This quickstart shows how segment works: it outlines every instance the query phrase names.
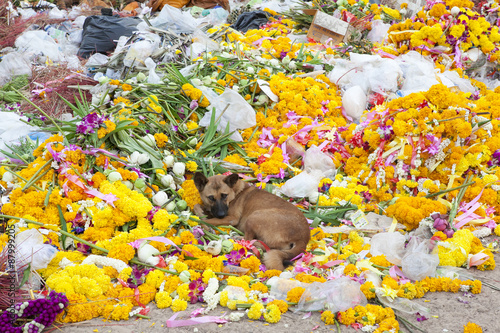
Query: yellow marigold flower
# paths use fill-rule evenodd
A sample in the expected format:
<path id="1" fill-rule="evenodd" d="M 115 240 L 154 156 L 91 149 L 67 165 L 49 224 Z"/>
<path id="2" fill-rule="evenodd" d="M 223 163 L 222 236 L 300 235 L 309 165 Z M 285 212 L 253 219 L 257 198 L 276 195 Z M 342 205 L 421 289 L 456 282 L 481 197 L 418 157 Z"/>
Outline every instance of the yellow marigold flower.
<path id="1" fill-rule="evenodd" d="M 370 281 L 367 281 L 360 286 L 360 289 L 363 293 L 367 299 L 371 299 L 375 298 L 376 294 L 375 293 L 375 288 L 374 284 Z"/>
<path id="2" fill-rule="evenodd" d="M 268 304 L 266 308 L 264 314 L 264 318 L 267 322 L 272 323 L 276 323 L 280 321 L 281 317 L 281 312 L 278 306 L 274 304 Z"/>
<path id="3" fill-rule="evenodd" d="M 188 161 L 186 164 L 186 169 L 191 172 L 195 172 L 198 168 L 198 166 L 196 162 L 192 161 Z"/>
<path id="4" fill-rule="evenodd" d="M 159 270 L 155 269 L 147 273 L 145 283 L 155 288 L 159 288 L 164 279 L 165 275 L 165 273 Z"/>
<path id="5" fill-rule="evenodd" d="M 244 280 L 243 277 L 229 276 L 227 280 L 227 282 L 229 286 L 233 286 L 240 287 L 247 291 L 251 289 L 250 288 L 247 281 Z"/>
<path id="6" fill-rule="evenodd" d="M 258 302 L 252 304 L 247 314 L 249 319 L 258 320 L 261 318 L 264 307 L 262 303 Z M 279 313 L 279 308 L 278 311 Z"/>
<path id="7" fill-rule="evenodd" d="M 482 328 L 478 325 L 474 323 L 470 322 L 468 322 L 467 325 L 464 325 L 464 333 L 481 333 L 483 332 Z"/>
<path id="8" fill-rule="evenodd" d="M 169 139 L 168 140 L 168 136 L 163 133 L 155 133 L 154 136 L 156 143 L 159 148 L 164 148 Z"/>
<path id="9" fill-rule="evenodd" d="M 267 293 L 268 291 L 268 287 L 264 284 L 261 282 L 257 282 L 253 284 L 252 283 L 251 290 L 254 290 L 259 291 L 263 293 Z"/>
<path id="10" fill-rule="evenodd" d="M 288 311 L 288 304 L 283 300 L 274 300 L 267 305 L 269 305 L 273 304 L 277 306 L 282 314 Z"/>
<path id="11" fill-rule="evenodd" d="M 172 311 L 175 312 L 184 311 L 187 307 L 187 302 L 184 300 L 179 299 L 175 299 L 172 303 L 171 306 Z"/>
<path id="12" fill-rule="evenodd" d="M 155 301 L 157 305 L 158 308 L 162 309 L 164 308 L 168 308 L 172 303 L 172 299 L 167 292 L 163 291 L 162 292 L 158 292 L 155 296 Z"/>
<path id="13" fill-rule="evenodd" d="M 193 180 L 187 180 L 182 183 L 182 189 L 184 190 L 181 196 L 183 200 L 185 200 L 190 208 L 193 209 L 193 207 L 197 204 L 202 204 L 201 198 L 199 193 L 195 185 Z"/>
<path id="14" fill-rule="evenodd" d="M 301 287 L 295 287 L 288 291 L 286 300 L 289 302 L 299 302 L 300 299 L 302 295 L 305 290 L 305 288 Z"/>
<path id="15" fill-rule="evenodd" d="M 240 262 L 240 266 L 244 268 L 248 268 L 249 270 L 248 274 L 249 273 L 255 273 L 259 271 L 260 269 L 259 267 L 261 264 L 260 260 L 255 256 L 254 257 L 253 255 L 248 258 L 245 259 Z"/>
<path id="16" fill-rule="evenodd" d="M 499 224 L 495 227 L 494 231 L 495 235 L 500 236 L 500 224 Z"/>
<path id="17" fill-rule="evenodd" d="M 226 307 L 229 300 L 228 295 L 228 291 L 224 290 L 225 291 L 222 291 L 220 296 L 220 300 L 219 302 L 221 306 Z"/>
<path id="18" fill-rule="evenodd" d="M 128 84 L 122 84 L 122 86 L 121 86 L 123 91 L 130 91 L 132 90 L 132 86 Z"/>
<path id="19" fill-rule="evenodd" d="M 335 314 L 328 310 L 325 310 L 321 315 L 321 319 L 325 324 L 326 325 L 333 325 L 335 322 Z"/>
<path id="20" fill-rule="evenodd" d="M 128 264 L 128 263 L 135 255 L 135 250 L 131 245 L 127 244 L 119 244 L 111 249 L 106 257 L 118 259 Z"/>

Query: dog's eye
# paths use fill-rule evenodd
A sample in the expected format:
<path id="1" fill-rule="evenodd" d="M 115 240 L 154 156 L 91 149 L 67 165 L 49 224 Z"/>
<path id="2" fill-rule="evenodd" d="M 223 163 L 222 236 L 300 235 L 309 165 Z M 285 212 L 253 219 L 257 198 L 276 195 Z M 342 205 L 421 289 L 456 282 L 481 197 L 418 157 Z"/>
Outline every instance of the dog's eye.
<path id="1" fill-rule="evenodd" d="M 208 199 L 213 202 L 215 201 L 215 200 L 214 196 L 209 196 Z"/>
<path id="2" fill-rule="evenodd" d="M 222 193 L 221 195 L 221 199 L 223 199 L 223 200 L 227 198 L 227 194 Z"/>

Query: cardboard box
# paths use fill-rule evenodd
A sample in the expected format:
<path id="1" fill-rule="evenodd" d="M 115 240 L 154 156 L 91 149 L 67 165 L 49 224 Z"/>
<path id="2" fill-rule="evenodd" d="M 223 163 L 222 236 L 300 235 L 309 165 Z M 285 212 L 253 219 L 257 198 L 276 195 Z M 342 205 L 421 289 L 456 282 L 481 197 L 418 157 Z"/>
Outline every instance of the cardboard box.
<path id="1" fill-rule="evenodd" d="M 307 15 L 314 16 L 318 10 L 316 9 L 303 9 L 302 12 Z"/>
<path id="2" fill-rule="evenodd" d="M 314 41 L 324 43 L 330 39 L 334 44 L 338 44 L 342 42 L 347 40 L 351 31 L 349 23 L 320 11 L 317 11 L 315 14 L 307 35 L 307 37 L 313 39 Z"/>

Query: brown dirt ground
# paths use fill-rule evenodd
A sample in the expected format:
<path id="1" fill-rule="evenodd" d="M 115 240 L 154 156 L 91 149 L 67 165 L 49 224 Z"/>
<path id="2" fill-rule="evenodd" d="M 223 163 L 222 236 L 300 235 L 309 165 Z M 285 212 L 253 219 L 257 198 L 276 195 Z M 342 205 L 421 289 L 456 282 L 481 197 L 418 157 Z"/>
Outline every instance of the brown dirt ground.
<path id="1" fill-rule="evenodd" d="M 150 303 L 151 311 L 149 315 L 151 320 L 143 319 L 115 322 L 111 321 L 105 322 L 100 317 L 89 321 L 65 325 L 52 332 L 77 333 L 88 333 L 92 332 L 109 333 L 147 333 L 174 332 L 227 333 L 231 332 L 246 333 L 266 332 L 287 333 L 291 331 L 296 332 L 337 332 L 337 328 L 333 326 L 326 326 L 321 322 L 319 313 L 313 313 L 308 319 L 303 319 L 304 313 L 286 312 L 279 323 L 273 324 L 245 319 L 236 322 L 219 325 L 212 323 L 186 327 L 166 328 L 166 320 L 172 316 L 173 312 L 169 309 L 157 309 L 154 303 Z M 472 297 L 465 296 L 461 293 L 427 293 L 425 297 L 414 301 L 429 308 L 432 316 L 428 320 L 418 323 L 414 315 L 402 315 L 408 320 L 419 327 L 423 332 L 432 333 L 446 332 L 451 333 L 462 333 L 464 325 L 470 321 L 482 326 L 483 332 L 494 333 L 500 333 L 500 292 L 483 285 L 482 292 Z M 500 288 L 500 267 L 494 270 L 482 272 L 476 269 L 470 269 L 469 273 Z M 187 307 L 189 308 L 176 319 L 187 319 L 191 311 L 200 307 L 200 303 Z M 227 308 L 219 307 L 209 314 L 216 316 L 228 312 Z M 341 333 L 348 333 L 361 332 L 349 327 L 341 326 Z M 416 329 L 410 330 L 406 329 L 400 321 L 401 333 L 420 332 Z M 500 254 L 496 252 L 495 256 L 496 264 L 500 264 Z M 494 238 L 489 237 L 489 242 Z"/>

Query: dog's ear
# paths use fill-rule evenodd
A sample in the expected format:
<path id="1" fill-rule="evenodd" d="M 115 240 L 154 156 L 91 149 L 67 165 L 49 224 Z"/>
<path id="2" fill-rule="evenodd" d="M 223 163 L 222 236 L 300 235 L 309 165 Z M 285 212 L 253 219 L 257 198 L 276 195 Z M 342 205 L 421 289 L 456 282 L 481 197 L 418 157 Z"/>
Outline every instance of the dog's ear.
<path id="1" fill-rule="evenodd" d="M 198 172 L 194 174 L 194 178 L 193 178 L 195 185 L 199 192 L 202 192 L 204 188 L 208 181 L 208 180 L 203 173 L 199 172 Z"/>
<path id="2" fill-rule="evenodd" d="M 235 187 L 234 186 L 240 178 L 238 174 L 232 174 L 228 176 L 223 181 L 231 188 Z"/>

